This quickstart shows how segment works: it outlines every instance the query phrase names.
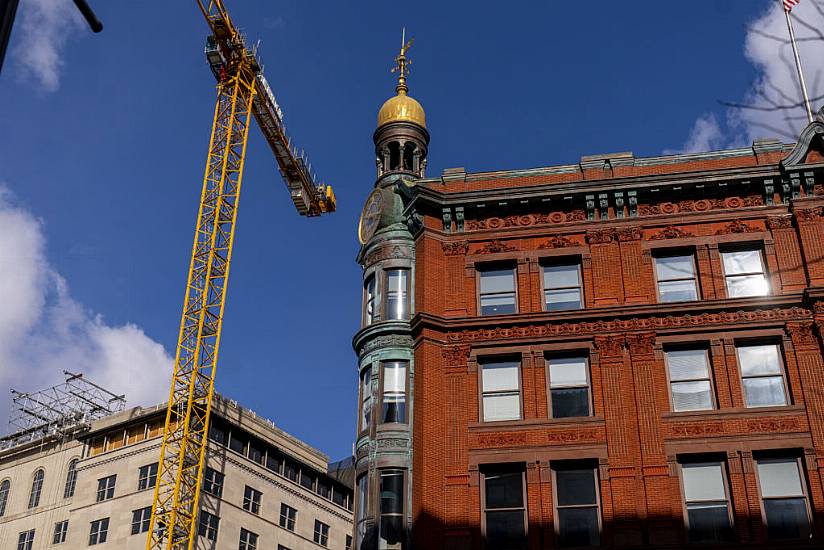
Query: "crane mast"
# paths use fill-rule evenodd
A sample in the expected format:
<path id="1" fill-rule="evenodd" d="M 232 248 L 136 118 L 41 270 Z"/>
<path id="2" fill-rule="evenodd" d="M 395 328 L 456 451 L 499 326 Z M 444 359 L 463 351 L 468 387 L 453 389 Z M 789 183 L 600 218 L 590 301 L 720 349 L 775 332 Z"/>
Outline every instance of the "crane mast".
<path id="1" fill-rule="evenodd" d="M 191 550 L 197 528 L 199 494 L 204 466 L 222 323 L 250 120 L 253 115 L 273 152 L 294 204 L 301 215 L 315 216 L 335 210 L 335 197 L 330 186 L 318 183 L 304 154 L 299 154 L 287 136 L 282 113 L 266 80 L 255 50 L 249 48 L 231 20 L 222 0 L 196 0 L 211 29 L 206 49 L 207 58 L 217 79 L 217 98 L 185 293 L 182 316 L 164 430 L 148 540 L 146 550 Z"/>

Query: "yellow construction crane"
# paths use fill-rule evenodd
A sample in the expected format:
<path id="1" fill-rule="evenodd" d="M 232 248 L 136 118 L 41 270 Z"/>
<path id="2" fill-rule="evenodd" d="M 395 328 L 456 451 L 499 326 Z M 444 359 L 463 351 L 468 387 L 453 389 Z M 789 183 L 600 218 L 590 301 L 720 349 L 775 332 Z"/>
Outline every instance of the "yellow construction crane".
<path id="1" fill-rule="evenodd" d="M 315 216 L 335 210 L 335 198 L 331 187 L 317 182 L 303 153 L 299 153 L 287 136 L 281 111 L 266 80 L 255 48 L 247 46 L 245 39 L 231 20 L 222 0 L 196 0 L 211 30 L 205 54 L 217 81 L 217 100 L 186 289 L 154 498 L 147 550 L 191 550 L 196 535 L 200 486 L 203 471 L 226 291 L 250 120 L 253 115 L 271 148 L 295 206 L 301 215 Z"/>

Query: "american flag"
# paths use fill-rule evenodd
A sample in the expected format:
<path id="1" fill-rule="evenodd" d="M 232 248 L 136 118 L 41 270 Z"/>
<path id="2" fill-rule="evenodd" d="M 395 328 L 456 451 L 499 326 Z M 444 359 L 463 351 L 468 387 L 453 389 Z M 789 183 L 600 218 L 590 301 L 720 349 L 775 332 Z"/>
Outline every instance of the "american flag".
<path id="1" fill-rule="evenodd" d="M 799 4 L 800 0 L 783 0 L 783 5 L 786 12 L 791 12 L 793 8 L 794 7 Z"/>

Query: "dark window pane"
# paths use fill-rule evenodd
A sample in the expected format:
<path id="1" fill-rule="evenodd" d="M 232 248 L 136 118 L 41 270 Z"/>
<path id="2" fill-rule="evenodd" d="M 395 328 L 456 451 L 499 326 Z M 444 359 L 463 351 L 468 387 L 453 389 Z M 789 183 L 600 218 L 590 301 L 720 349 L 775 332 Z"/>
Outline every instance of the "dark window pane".
<path id="1" fill-rule="evenodd" d="M 521 550 L 527 548 L 527 541 L 524 526 L 524 515 L 523 511 L 491 511 L 486 513 L 486 539 L 485 550 Z"/>
<path id="2" fill-rule="evenodd" d="M 512 294 L 500 295 L 496 296 L 482 297 L 481 302 L 481 315 L 489 315 L 510 314 L 516 312 L 515 303 L 515 296 L 513 292 Z"/>
<path id="3" fill-rule="evenodd" d="M 300 484 L 306 488 L 312 490 L 314 485 L 315 476 L 310 472 L 303 470 L 301 474 Z"/>
<path id="4" fill-rule="evenodd" d="M 263 464 L 264 458 L 264 454 L 262 449 L 259 445 L 252 441 L 249 446 L 249 453 L 248 455 L 251 460 L 259 464 Z"/>
<path id="5" fill-rule="evenodd" d="M 730 523 L 727 504 L 692 504 L 688 505 L 689 539 L 692 542 L 718 542 L 729 541 L 732 537 L 732 531 Z"/>
<path id="6" fill-rule="evenodd" d="M 809 538 L 810 529 L 805 502 L 803 498 L 789 498 L 787 499 L 771 499 L 763 500 L 767 519 L 768 537 L 776 539 L 794 539 Z"/>
<path id="7" fill-rule="evenodd" d="M 400 543 L 403 537 L 403 520 L 402 516 L 394 516 L 382 516 L 380 520 L 380 538 L 389 545 L 394 545 Z"/>
<path id="8" fill-rule="evenodd" d="M 580 417 L 589 415 L 589 405 L 588 388 L 566 388 L 562 389 L 554 389 L 551 391 L 552 409 L 552 418 Z"/>
<path id="9" fill-rule="evenodd" d="M 275 451 L 270 449 L 267 455 L 266 462 L 266 468 L 272 471 L 276 472 L 280 472 L 281 463 L 282 461 L 280 457 L 275 453 Z"/>
<path id="10" fill-rule="evenodd" d="M 298 474 L 298 470 L 297 466 L 293 463 L 291 461 L 287 460 L 284 465 L 284 476 L 293 481 L 297 481 Z"/>
<path id="11" fill-rule="evenodd" d="M 226 444 L 226 439 L 227 435 L 224 426 L 215 422 L 216 423 L 211 424 L 209 430 L 209 439 L 219 444 L 224 445 Z"/>
<path id="12" fill-rule="evenodd" d="M 406 423 L 406 410 L 405 395 L 398 395 L 392 396 L 384 395 L 383 412 L 383 423 Z"/>
<path id="13" fill-rule="evenodd" d="M 546 307 L 548 311 L 559 311 L 577 309 L 581 309 L 581 300 L 580 289 L 574 288 L 572 289 L 550 290 L 545 291 L 545 297 Z"/>
<path id="14" fill-rule="evenodd" d="M 485 489 L 486 509 L 501 508 L 515 508 L 523 506 L 523 485 L 521 472 L 507 472 L 503 473 L 489 474 L 485 476 Z"/>
<path id="15" fill-rule="evenodd" d="M 594 507 L 590 508 L 567 508 L 558 510 L 559 534 L 559 545 L 564 546 L 580 547 L 595 546 L 599 544 L 599 533 L 597 513 L 597 508 Z"/>
<path id="16" fill-rule="evenodd" d="M 246 442 L 245 437 L 241 434 L 233 431 L 231 435 L 230 443 L 230 447 L 232 450 L 244 455 Z"/>
<path id="17" fill-rule="evenodd" d="M 596 504 L 596 491 L 594 479 L 594 472 L 591 468 L 581 470 L 557 470 L 556 475 L 558 506 Z"/>
<path id="18" fill-rule="evenodd" d="M 381 473 L 380 484 L 381 510 L 381 514 L 388 514 L 392 513 L 403 514 L 403 472 L 397 472 L 385 472 Z"/>

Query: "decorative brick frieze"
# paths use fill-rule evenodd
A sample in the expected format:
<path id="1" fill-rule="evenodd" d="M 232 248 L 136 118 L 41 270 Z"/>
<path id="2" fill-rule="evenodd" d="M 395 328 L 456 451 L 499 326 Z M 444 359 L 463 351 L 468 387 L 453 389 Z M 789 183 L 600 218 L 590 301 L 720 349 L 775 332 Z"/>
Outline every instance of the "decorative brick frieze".
<path id="1" fill-rule="evenodd" d="M 484 245 L 475 252 L 481 254 L 488 254 L 512 251 L 518 250 L 516 247 L 504 242 L 499 239 L 494 239 Z"/>
<path id="2" fill-rule="evenodd" d="M 617 240 L 617 234 L 615 228 L 605 228 L 586 232 L 586 241 L 590 244 L 607 244 Z"/>
<path id="3" fill-rule="evenodd" d="M 577 243 L 570 239 L 564 236 L 553 235 L 550 238 L 538 245 L 537 249 L 552 249 L 569 247 L 574 246 L 578 246 L 579 243 Z"/>
<path id="4" fill-rule="evenodd" d="M 441 245 L 443 251 L 445 255 L 449 256 L 466 255 L 469 249 L 469 245 L 467 241 L 456 241 L 452 242 L 442 242 Z"/>
<path id="5" fill-rule="evenodd" d="M 442 356 L 447 367 L 448 366 L 465 366 L 470 355 L 471 347 L 467 345 L 455 345 L 442 348 Z"/>
<path id="6" fill-rule="evenodd" d="M 782 215 L 780 216 L 771 216 L 766 219 L 766 223 L 768 228 L 772 230 L 785 229 L 792 229 L 793 226 L 792 221 L 792 215 Z"/>
<path id="7" fill-rule="evenodd" d="M 515 227 L 530 227 L 544 225 L 554 225 L 587 220 L 585 210 L 573 210 L 568 212 L 554 212 L 546 214 L 534 214 L 514 215 L 503 217 L 493 217 L 476 220 L 471 219 L 465 221 L 465 226 L 468 231 L 492 229 L 501 229 Z"/>
<path id="8" fill-rule="evenodd" d="M 730 222 L 720 229 L 716 231 L 716 235 L 734 234 L 741 233 L 746 233 L 755 232 L 759 231 L 759 230 L 744 222 L 741 220 L 737 219 Z"/>
<path id="9" fill-rule="evenodd" d="M 638 226 L 633 226 L 631 227 L 624 227 L 616 229 L 617 240 L 620 242 L 636 241 L 642 239 L 642 229 Z"/>
<path id="10" fill-rule="evenodd" d="M 659 231 L 651 234 L 648 238 L 650 240 L 657 240 L 672 239 L 694 237 L 694 234 L 673 226 L 667 226 Z"/>

